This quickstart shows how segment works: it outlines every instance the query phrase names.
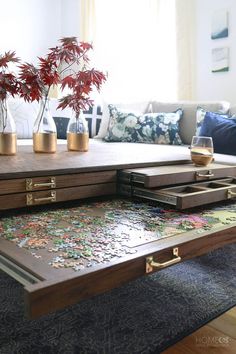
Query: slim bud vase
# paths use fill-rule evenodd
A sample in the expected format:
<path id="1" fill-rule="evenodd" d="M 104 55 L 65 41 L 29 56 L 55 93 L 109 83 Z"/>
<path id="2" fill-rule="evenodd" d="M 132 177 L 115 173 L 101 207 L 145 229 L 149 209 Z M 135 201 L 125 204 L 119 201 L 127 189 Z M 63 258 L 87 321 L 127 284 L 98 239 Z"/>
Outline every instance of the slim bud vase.
<path id="1" fill-rule="evenodd" d="M 39 113 L 35 122 L 33 130 L 33 149 L 35 153 L 55 153 L 57 146 L 57 139 L 56 126 L 49 109 L 49 101 L 47 98 L 43 98 L 40 103 Z"/>
<path id="2" fill-rule="evenodd" d="M 88 151 L 89 147 L 89 140 L 88 125 L 86 120 L 82 112 L 79 114 L 73 115 L 69 122 L 67 130 L 67 146 L 69 151 L 77 151 L 84 152 Z"/>
<path id="3" fill-rule="evenodd" d="M 11 114 L 8 106 L 6 98 L 5 100 L 0 101 L 0 155 L 15 155 L 17 151 L 17 141 L 16 128 L 15 123 Z"/>

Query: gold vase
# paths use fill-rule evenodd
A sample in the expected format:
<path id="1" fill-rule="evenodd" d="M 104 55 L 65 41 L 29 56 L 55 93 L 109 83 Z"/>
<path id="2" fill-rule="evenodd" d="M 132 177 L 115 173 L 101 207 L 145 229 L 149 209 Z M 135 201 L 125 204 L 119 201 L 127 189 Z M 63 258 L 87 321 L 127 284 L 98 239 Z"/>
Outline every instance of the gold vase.
<path id="1" fill-rule="evenodd" d="M 50 112 L 49 105 L 49 101 L 45 96 L 41 101 L 38 115 L 33 128 L 33 149 L 35 153 L 55 153 L 57 146 L 57 139 L 56 126 L 52 116 Z"/>
<path id="2" fill-rule="evenodd" d="M 17 151 L 17 137 L 16 133 L 0 133 L 0 155 L 15 155 Z"/>
<path id="3" fill-rule="evenodd" d="M 89 143 L 89 134 L 87 133 L 73 133 L 69 132 L 68 134 L 67 132 L 67 146 L 69 151 L 77 151 L 84 152 L 88 151 Z"/>
<path id="4" fill-rule="evenodd" d="M 54 153 L 56 152 L 57 142 L 57 134 L 55 133 L 33 133 L 33 149 L 35 153 Z"/>
<path id="5" fill-rule="evenodd" d="M 67 146 L 69 151 L 77 151 L 84 152 L 88 151 L 89 147 L 89 140 L 88 125 L 82 111 L 78 114 L 78 113 L 73 115 L 70 120 L 68 124 L 67 133 Z"/>

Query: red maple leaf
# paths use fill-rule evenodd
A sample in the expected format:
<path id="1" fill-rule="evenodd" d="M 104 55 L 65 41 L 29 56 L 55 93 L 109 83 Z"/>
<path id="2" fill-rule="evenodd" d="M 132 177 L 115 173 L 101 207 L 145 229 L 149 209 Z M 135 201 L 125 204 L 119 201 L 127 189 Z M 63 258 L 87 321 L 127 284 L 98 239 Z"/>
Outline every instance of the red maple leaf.
<path id="1" fill-rule="evenodd" d="M 4 55 L 0 55 L 0 67 L 7 68 L 9 63 L 14 63 L 19 62 L 19 58 L 14 55 L 17 54 L 13 51 L 8 51 L 7 53 L 6 51 Z"/>
<path id="2" fill-rule="evenodd" d="M 0 100 L 2 101 L 6 99 L 8 95 L 12 95 L 14 97 L 18 92 L 20 87 L 20 83 L 18 79 L 15 74 L 9 71 L 9 63 L 15 63 L 19 61 L 19 58 L 16 57 L 15 52 L 14 52 L 8 51 L 10 52 L 5 52 L 5 54 L 4 55 L 0 55 Z"/>

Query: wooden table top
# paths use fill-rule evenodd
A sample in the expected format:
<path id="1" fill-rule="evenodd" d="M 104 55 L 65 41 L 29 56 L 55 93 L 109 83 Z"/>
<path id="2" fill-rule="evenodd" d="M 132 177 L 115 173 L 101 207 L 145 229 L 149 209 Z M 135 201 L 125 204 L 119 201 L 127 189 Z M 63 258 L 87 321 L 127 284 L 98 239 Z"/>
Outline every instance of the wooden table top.
<path id="1" fill-rule="evenodd" d="M 32 146 L 18 146 L 18 153 L 14 156 L 0 156 L 0 179 L 25 177 L 30 176 L 44 176 L 48 175 L 61 174 L 85 172 L 118 169 L 139 167 L 154 166 L 179 163 L 185 163 L 190 162 L 190 156 L 188 148 L 183 146 L 160 145 L 131 143 L 108 143 L 95 139 L 90 139 L 89 152 L 68 152 L 66 144 L 58 144 L 56 154 L 37 154 L 33 152 Z"/>

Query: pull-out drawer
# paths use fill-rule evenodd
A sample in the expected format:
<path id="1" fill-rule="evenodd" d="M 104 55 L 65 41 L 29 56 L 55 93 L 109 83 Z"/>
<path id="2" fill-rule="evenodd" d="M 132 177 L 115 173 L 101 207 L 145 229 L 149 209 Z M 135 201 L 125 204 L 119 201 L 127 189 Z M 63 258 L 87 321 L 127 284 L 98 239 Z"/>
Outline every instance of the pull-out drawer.
<path id="1" fill-rule="evenodd" d="M 4 210 L 44 204 L 73 200 L 112 194 L 116 194 L 116 171 L 102 171 L 100 172 L 94 172 L 73 174 L 39 177 L 35 177 L 23 179 L 13 179 L 0 181 L 0 210 Z"/>
<path id="2" fill-rule="evenodd" d="M 175 206 L 179 209 L 183 209 L 190 208 L 207 204 L 221 201 L 229 199 L 236 197 L 236 179 L 231 177 L 227 178 L 208 182 L 201 182 L 190 184 L 172 187 L 155 189 L 148 189 L 136 186 L 128 185 L 123 184 L 119 185 L 118 192 L 123 195 L 140 197 L 146 199 L 158 201 L 166 203 Z"/>
<path id="3" fill-rule="evenodd" d="M 16 208 L 46 204 L 51 204 L 57 202 L 67 201 L 80 199 L 99 196 L 111 195 L 116 193 L 116 183 L 108 183 L 104 184 L 100 184 L 83 186 L 78 186 L 67 188 L 62 188 L 54 190 L 23 193 L 12 194 L 9 196 L 4 195 L 0 196 L 0 210 L 4 210 Z"/>
<path id="4" fill-rule="evenodd" d="M 87 185 L 105 183 L 115 182 L 116 178 L 116 171 L 103 171 L 99 172 L 93 172 L 72 174 L 58 175 L 41 177 L 23 178 L 0 180 L 0 195 L 3 195 L 16 193 L 36 191 L 57 189 L 58 188 L 65 188 L 69 187 Z"/>
<path id="5" fill-rule="evenodd" d="M 236 221 L 230 220 L 226 226 L 224 220 L 230 219 L 234 205 L 228 207 L 224 212 L 224 217 L 219 220 L 218 210 L 211 209 L 205 212 L 204 217 L 196 212 L 192 215 L 177 211 L 173 213 L 166 210 L 162 215 L 160 228 L 160 218 L 153 215 L 152 207 L 145 203 L 140 204 L 140 208 L 136 208 L 129 200 L 115 200 L 81 204 L 70 209 L 55 209 L 22 215 L 18 213 L 0 219 L 0 268 L 14 278 L 24 286 L 26 311 L 29 317 L 33 318 L 60 309 L 97 294 L 104 292 L 141 276 L 146 275 L 225 245 L 236 241 Z M 192 231 L 187 231 L 183 226 L 183 220 L 189 221 L 191 225 L 194 221 L 198 214 L 200 222 L 193 224 Z"/>
<path id="6" fill-rule="evenodd" d="M 135 184 L 150 188 L 173 185 L 181 184 L 199 181 L 211 180 L 219 178 L 223 178 L 229 176 L 236 176 L 236 167 L 232 166 L 214 163 L 206 167 L 197 167 L 192 164 L 175 165 L 165 166 L 161 166 L 145 168 L 133 169 L 128 169 L 120 171 L 118 175 L 118 181 L 122 183 Z"/>

